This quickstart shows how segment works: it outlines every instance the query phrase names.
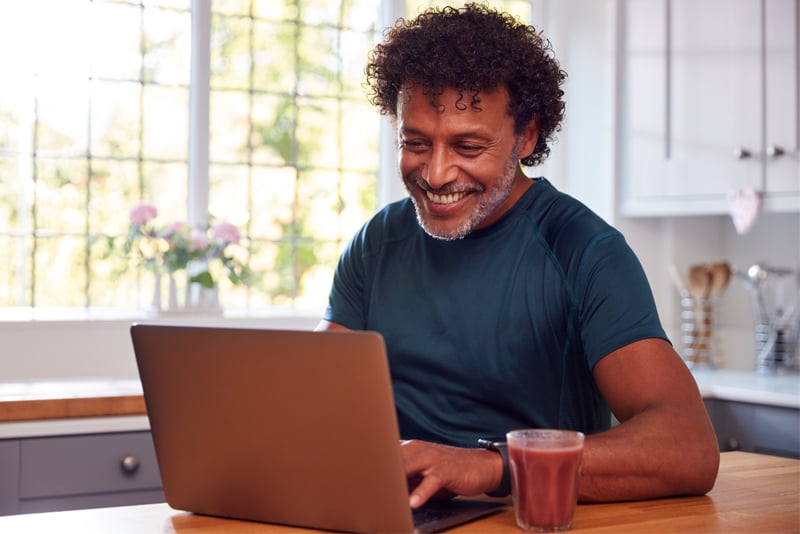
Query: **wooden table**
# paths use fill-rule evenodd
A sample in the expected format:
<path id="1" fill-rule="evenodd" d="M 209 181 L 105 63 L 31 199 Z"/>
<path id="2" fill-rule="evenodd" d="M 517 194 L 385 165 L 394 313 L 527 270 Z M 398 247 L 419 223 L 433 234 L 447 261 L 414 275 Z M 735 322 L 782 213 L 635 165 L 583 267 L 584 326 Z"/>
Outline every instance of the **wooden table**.
<path id="1" fill-rule="evenodd" d="M 628 503 L 584 504 L 578 506 L 573 531 L 619 533 L 633 532 L 724 533 L 741 532 L 800 533 L 800 461 L 770 456 L 739 452 L 722 453 L 721 469 L 714 489 L 707 496 L 660 499 Z M 148 505 L 0 517 L 0 532 L 17 533 L 47 532 L 92 534 L 112 532 L 122 534 L 176 533 L 181 534 L 208 533 L 266 533 L 303 532 L 303 530 L 288 527 L 200 516 L 174 510 L 165 504 Z M 509 508 L 499 514 L 452 529 L 451 533 L 521 532 L 515 525 L 513 511 Z"/>

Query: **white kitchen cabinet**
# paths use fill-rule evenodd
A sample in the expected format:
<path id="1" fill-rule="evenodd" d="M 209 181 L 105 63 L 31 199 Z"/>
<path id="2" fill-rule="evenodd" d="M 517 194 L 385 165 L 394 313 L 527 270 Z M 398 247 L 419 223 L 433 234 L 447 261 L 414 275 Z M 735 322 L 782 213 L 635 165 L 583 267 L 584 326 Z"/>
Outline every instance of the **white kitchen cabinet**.
<path id="1" fill-rule="evenodd" d="M 798 96 L 800 0 L 621 0 L 622 12 L 620 68 L 622 94 L 620 168 L 622 173 L 621 212 L 630 216 L 656 215 L 727 214 L 730 193 L 750 187 L 761 194 L 765 210 L 780 212 L 800 212 L 800 124 Z"/>

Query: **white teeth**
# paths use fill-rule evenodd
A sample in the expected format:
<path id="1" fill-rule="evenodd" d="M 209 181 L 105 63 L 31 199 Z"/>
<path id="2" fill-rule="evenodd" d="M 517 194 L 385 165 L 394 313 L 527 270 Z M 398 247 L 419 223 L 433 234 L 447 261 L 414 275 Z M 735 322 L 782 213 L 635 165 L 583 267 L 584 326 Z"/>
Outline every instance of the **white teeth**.
<path id="1" fill-rule="evenodd" d="M 427 197 L 433 202 L 439 204 L 447 204 L 456 202 L 464 198 L 467 193 L 461 192 L 443 195 L 435 194 L 426 190 Z"/>

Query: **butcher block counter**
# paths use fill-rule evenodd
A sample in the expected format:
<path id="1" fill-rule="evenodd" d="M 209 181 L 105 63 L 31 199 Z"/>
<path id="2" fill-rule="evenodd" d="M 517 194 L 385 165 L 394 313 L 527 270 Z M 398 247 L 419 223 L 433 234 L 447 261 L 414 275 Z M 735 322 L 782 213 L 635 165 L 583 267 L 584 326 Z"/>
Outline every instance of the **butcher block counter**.
<path id="1" fill-rule="evenodd" d="M 66 380 L 62 379 L 57 381 L 39 380 L 20 382 L 0 382 L 0 422 L 23 421 L 80 417 L 139 415 L 146 414 L 141 385 L 138 379 L 82 379 Z"/>
<path id="2" fill-rule="evenodd" d="M 572 532 L 603 533 L 739 533 L 748 534 L 758 532 L 795 533 L 800 530 L 800 461 L 796 460 L 741 452 L 722 453 L 719 474 L 715 486 L 708 495 L 629 502 L 578 505 Z M 0 517 L 0 532 L 48 532 L 89 534 L 114 532 L 120 534 L 160 533 L 187 534 L 212 533 L 300 533 L 312 531 L 282 525 L 258 523 L 196 515 L 172 509 L 163 502 L 158 504 Z M 521 533 L 514 523 L 513 511 L 510 506 L 497 514 L 457 527 L 447 532 L 458 533 Z"/>

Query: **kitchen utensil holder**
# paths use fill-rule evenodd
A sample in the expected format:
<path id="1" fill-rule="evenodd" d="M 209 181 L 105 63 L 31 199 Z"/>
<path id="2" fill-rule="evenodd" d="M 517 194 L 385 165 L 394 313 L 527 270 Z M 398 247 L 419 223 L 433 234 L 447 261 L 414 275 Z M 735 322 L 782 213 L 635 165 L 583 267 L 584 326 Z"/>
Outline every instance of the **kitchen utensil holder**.
<path id="1" fill-rule="evenodd" d="M 688 366 L 692 369 L 716 369 L 721 361 L 722 353 L 716 335 L 716 329 L 718 310 L 715 299 L 705 298 L 697 299 L 685 294 L 681 299 L 681 355 Z"/>
<path id="2" fill-rule="evenodd" d="M 756 372 L 768 374 L 778 373 L 782 371 L 797 371 L 800 367 L 798 352 L 798 336 L 800 329 L 800 323 L 788 324 L 784 327 L 776 327 L 770 324 L 758 323 L 755 327 Z"/>

